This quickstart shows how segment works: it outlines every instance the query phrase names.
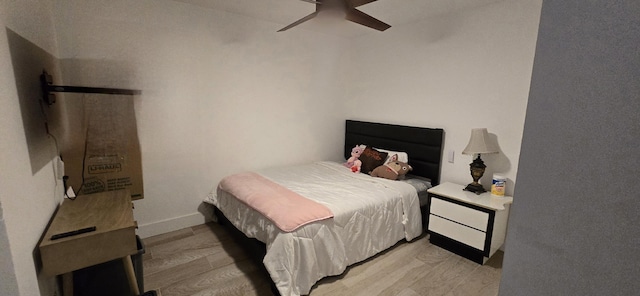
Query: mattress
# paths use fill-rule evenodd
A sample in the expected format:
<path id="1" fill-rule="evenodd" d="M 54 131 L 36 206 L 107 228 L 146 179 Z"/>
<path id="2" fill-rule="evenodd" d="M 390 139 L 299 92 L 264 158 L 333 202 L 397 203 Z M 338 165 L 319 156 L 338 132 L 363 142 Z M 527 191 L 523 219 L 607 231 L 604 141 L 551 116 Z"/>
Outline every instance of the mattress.
<path id="1" fill-rule="evenodd" d="M 228 193 L 218 188 L 211 192 L 205 201 L 214 205 L 225 215 L 234 226 L 251 238 L 255 238 L 266 244 L 266 253 L 263 262 L 281 295 L 301 295 L 308 294 L 313 285 L 323 277 L 340 274 L 350 265 L 368 258 L 392 246 L 402 239 L 411 240 L 422 234 L 422 220 L 420 210 L 420 202 L 416 188 L 423 187 L 414 181 L 406 182 L 375 178 L 364 174 L 354 173 L 339 163 L 325 161 L 289 167 L 275 168 L 256 171 L 261 175 L 303 196 L 326 206 L 333 212 L 334 218 L 315 222 L 303 226 L 291 232 L 285 232 L 279 229 L 269 220 Z"/>

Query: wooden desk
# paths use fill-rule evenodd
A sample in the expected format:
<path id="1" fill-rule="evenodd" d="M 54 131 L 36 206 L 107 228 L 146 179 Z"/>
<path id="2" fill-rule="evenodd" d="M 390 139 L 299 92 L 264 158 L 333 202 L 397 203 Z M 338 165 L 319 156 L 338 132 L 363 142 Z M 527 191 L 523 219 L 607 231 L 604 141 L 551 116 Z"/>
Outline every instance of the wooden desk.
<path id="1" fill-rule="evenodd" d="M 80 195 L 74 200 L 65 199 L 58 209 L 39 246 L 43 267 L 42 272 L 46 275 L 51 276 L 63 274 L 63 290 L 65 295 L 73 295 L 73 281 L 72 272 L 79 269 L 117 259 L 122 258 L 132 291 L 135 296 L 140 294 L 136 280 L 130 255 L 137 253 L 137 246 L 135 234 L 136 224 L 133 218 L 132 201 L 128 190 L 119 190 L 86 195 Z M 58 239 L 51 240 L 52 235 L 85 228 L 95 226 L 95 231 Z"/>

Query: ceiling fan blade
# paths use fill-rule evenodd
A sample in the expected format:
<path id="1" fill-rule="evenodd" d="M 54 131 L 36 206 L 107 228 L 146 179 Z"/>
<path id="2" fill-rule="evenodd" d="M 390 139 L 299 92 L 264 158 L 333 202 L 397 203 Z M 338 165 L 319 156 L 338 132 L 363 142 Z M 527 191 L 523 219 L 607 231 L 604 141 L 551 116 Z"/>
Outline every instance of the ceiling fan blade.
<path id="1" fill-rule="evenodd" d="M 277 31 L 278 32 L 286 31 L 287 30 L 298 25 L 307 21 L 315 17 L 318 13 L 318 11 L 316 11 L 304 17 L 285 27 Z"/>
<path id="2" fill-rule="evenodd" d="M 352 9 L 347 12 L 346 19 L 359 24 L 381 31 L 385 31 L 387 29 L 391 27 L 391 26 L 365 13 L 356 9 Z"/>
<path id="3" fill-rule="evenodd" d="M 376 0 L 346 0 L 350 8 L 354 8 L 357 7 L 373 2 L 378 1 Z M 301 0 L 304 1 L 306 0 Z"/>
<path id="4" fill-rule="evenodd" d="M 300 1 L 316 4 L 322 4 L 321 2 L 312 0 L 300 0 Z M 372 1 L 376 1 L 378 0 L 374 0 Z"/>

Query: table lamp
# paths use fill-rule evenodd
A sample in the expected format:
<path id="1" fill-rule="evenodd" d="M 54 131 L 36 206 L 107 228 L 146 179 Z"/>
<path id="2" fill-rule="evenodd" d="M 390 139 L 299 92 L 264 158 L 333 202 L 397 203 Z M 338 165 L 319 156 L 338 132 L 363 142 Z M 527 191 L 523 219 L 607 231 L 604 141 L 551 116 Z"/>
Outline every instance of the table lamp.
<path id="1" fill-rule="evenodd" d="M 481 158 L 481 154 L 498 153 L 499 150 L 496 144 L 490 140 L 488 133 L 486 128 L 474 128 L 471 132 L 471 136 L 468 144 L 461 154 L 478 154 L 476 159 L 470 164 L 470 172 L 473 179 L 472 183 L 468 184 L 464 190 L 480 194 L 486 191 L 478 181 L 484 174 L 486 166 Z"/>

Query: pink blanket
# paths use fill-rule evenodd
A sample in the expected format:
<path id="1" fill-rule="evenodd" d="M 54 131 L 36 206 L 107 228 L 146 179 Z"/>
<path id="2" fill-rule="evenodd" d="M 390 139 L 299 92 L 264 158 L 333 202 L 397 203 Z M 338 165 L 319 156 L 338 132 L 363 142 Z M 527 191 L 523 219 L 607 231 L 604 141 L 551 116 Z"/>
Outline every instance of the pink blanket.
<path id="1" fill-rule="evenodd" d="M 312 222 L 327 219 L 333 217 L 333 213 L 325 206 L 302 196 L 253 172 L 246 172 L 233 175 L 223 178 L 219 184 L 219 188 L 231 194 L 247 205 L 258 211 L 274 223 L 277 227 L 286 232 L 291 232 L 302 226 Z"/>

